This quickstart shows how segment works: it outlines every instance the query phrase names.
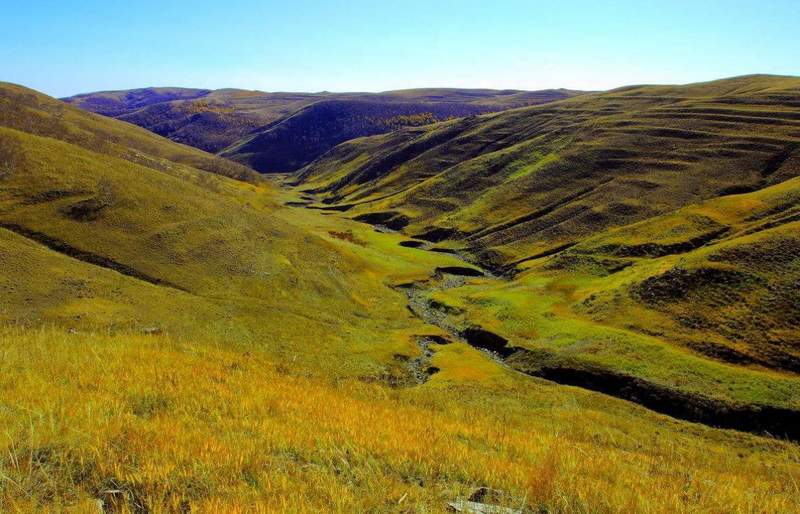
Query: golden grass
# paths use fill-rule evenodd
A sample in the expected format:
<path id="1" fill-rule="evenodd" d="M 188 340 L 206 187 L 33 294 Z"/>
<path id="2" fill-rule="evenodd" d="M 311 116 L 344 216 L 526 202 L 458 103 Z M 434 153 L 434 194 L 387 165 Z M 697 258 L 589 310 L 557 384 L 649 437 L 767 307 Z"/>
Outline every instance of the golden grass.
<path id="1" fill-rule="evenodd" d="M 0 332 L 0 423 L 3 427 L 0 462 L 0 508 L 7 511 L 40 510 L 84 512 L 94 498 L 109 497 L 107 489 L 120 489 L 131 511 L 174 512 L 189 508 L 198 512 L 399 512 L 440 511 L 448 500 L 465 496 L 474 486 L 487 485 L 508 491 L 522 504 L 562 512 L 790 512 L 800 507 L 797 485 L 799 452 L 795 446 L 759 438 L 692 427 L 577 390 L 509 378 L 506 386 L 486 388 L 480 381 L 460 380 L 444 388 L 432 385 L 399 391 L 361 382 L 332 380 L 272 360 L 259 351 L 236 352 L 202 344 L 179 344 L 165 336 L 67 334 L 60 330 L 11 329 Z"/>

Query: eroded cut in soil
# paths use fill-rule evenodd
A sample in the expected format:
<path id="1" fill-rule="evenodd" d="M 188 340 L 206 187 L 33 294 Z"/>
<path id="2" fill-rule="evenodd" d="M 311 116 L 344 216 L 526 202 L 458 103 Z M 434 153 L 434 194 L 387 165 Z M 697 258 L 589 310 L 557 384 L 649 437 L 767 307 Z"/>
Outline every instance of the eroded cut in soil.
<path id="1" fill-rule="evenodd" d="M 424 241 L 419 241 L 411 240 L 409 241 L 401 241 L 401 242 L 397 244 L 402 247 L 411 248 L 416 248 L 418 249 L 423 247 L 430 243 L 428 243 Z"/>
<path id="2" fill-rule="evenodd" d="M 430 376 L 440 371 L 440 369 L 430 364 L 434 352 L 430 345 L 435 344 L 443 344 L 438 341 L 446 341 L 445 345 L 451 342 L 440 336 L 425 336 L 416 336 L 416 340 L 420 351 L 419 356 L 413 358 L 406 355 L 402 355 L 398 354 L 394 356 L 395 362 L 400 365 L 402 371 L 399 375 L 391 374 L 386 377 L 386 381 L 391 387 L 398 388 L 412 387 L 426 383 Z"/>
<path id="3" fill-rule="evenodd" d="M 548 380 L 563 385 L 575 386 L 633 402 L 651 410 L 683 420 L 705 424 L 712 427 L 738 430 L 800 441 L 800 411 L 766 405 L 742 405 L 687 392 L 639 378 L 563 357 L 545 349 L 533 350 L 515 346 L 505 338 L 477 325 L 471 325 L 464 329 L 458 327 L 459 316 L 454 316 L 452 308 L 437 302 L 429 302 L 425 292 L 434 289 L 444 290 L 464 285 L 466 277 L 437 273 L 429 281 L 406 284 L 401 289 L 409 299 L 408 309 L 416 316 L 450 333 L 453 337 L 485 352 L 508 368 L 527 375 Z"/>
<path id="4" fill-rule="evenodd" d="M 457 266 L 448 266 L 446 267 L 440 267 L 436 268 L 435 272 L 444 274 L 448 274 L 469 277 L 479 277 L 484 276 L 484 272 L 480 270 L 473 268 Z"/>
<path id="5" fill-rule="evenodd" d="M 109 269 L 130 277 L 155 285 L 173 288 L 187 293 L 187 290 L 176 285 L 144 273 L 127 265 L 106 257 L 102 256 L 77 248 L 62 240 L 54 238 L 42 233 L 34 231 L 13 223 L 0 223 L 0 227 L 37 242 L 50 249 L 72 258 L 97 266 Z"/>

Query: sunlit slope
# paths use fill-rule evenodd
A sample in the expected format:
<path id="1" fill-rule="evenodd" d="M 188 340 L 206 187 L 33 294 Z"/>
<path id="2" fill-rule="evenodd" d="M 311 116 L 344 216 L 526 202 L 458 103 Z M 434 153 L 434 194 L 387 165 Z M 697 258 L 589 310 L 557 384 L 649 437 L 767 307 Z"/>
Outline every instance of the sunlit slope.
<path id="1" fill-rule="evenodd" d="M 646 219 L 708 198 L 760 189 L 798 175 L 800 165 L 800 78 L 750 76 L 687 86 L 638 86 L 541 105 L 344 143 L 297 174 L 294 180 L 305 189 L 319 193 L 326 203 L 352 208 L 347 215 L 382 213 L 409 234 L 426 235 L 430 239 L 454 238 L 476 258 L 499 268 L 568 246 L 607 229 Z"/>
<path id="2" fill-rule="evenodd" d="M 741 364 L 757 364 L 799 372 L 800 368 L 800 178 L 796 178 L 754 193 L 728 196 L 689 207 L 590 239 L 558 255 L 535 264 L 535 268 L 563 273 L 594 273 L 606 284 L 584 301 L 578 310 L 596 319 L 627 326 L 673 340 L 713 357 Z"/>
<path id="3" fill-rule="evenodd" d="M 258 175 L 247 168 L 186 146 L 172 143 L 146 130 L 85 111 L 24 87 L 0 82 L 0 126 L 14 129 L 31 134 L 59 140 L 102 154 L 126 160 L 161 171 L 175 162 L 234 178 L 254 181 L 258 180 Z"/>
<path id="4" fill-rule="evenodd" d="M 428 303 L 442 311 L 458 330 L 477 325 L 506 339 L 510 347 L 522 350 L 508 359 L 512 366 L 529 373 L 614 394 L 681 417 L 685 416 L 713 424 L 745 425 L 752 420 L 768 423 L 773 416 L 764 407 L 789 408 L 774 421 L 789 430 L 800 406 L 800 381 L 796 380 L 800 355 L 800 212 L 800 177 L 752 193 L 720 197 L 595 236 L 559 253 L 526 262 L 514 280 L 502 281 L 478 279 L 456 288 L 433 288 L 428 294 Z"/>
<path id="5" fill-rule="evenodd" d="M 0 134 L 3 161 L 0 170 L 0 229 L 3 239 L 3 319 L 8 322 L 36 325 L 54 323 L 77 330 L 104 328 L 139 331 L 154 328 L 176 335 L 263 346 L 276 354 L 293 356 L 297 361 L 314 362 L 343 374 L 381 375 L 397 353 L 418 352 L 412 336 L 432 331 L 404 309 L 404 297 L 383 284 L 426 277 L 436 266 L 459 261 L 447 256 L 434 255 L 418 261 L 411 256 L 384 257 L 382 252 L 339 240 L 328 233 L 349 230 L 335 223 L 315 234 L 299 226 L 288 215 L 294 210 L 278 207 L 269 188 L 229 180 L 173 161 L 148 157 L 144 166 L 115 154 L 122 146 L 93 148 L 2 127 Z M 95 134 L 65 120 L 66 141 L 74 134 L 103 140 L 128 124 L 103 118 L 109 130 Z M 160 152 L 211 159 L 207 155 L 148 134 Z M 38 128 L 39 112 L 20 107 L 16 126 L 30 124 Z M 376 255 L 372 261 L 360 256 L 363 251 Z"/>

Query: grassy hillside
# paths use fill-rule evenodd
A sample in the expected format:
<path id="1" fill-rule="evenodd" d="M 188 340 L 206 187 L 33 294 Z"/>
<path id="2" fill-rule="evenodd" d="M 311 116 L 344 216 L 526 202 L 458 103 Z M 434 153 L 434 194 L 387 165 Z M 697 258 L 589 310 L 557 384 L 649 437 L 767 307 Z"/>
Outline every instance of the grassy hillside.
<path id="1" fill-rule="evenodd" d="M 618 309 L 653 312 L 668 336 L 680 314 L 667 302 L 651 307 L 643 284 L 672 268 L 679 256 L 639 257 L 621 272 L 637 273 L 621 283 L 591 262 L 627 258 L 608 249 L 625 233 L 600 235 L 571 250 L 590 257 L 561 261 L 562 255 L 527 262 L 514 281 L 491 277 L 459 256 L 417 248 L 409 237 L 320 210 L 297 207 L 312 200 L 267 182 L 247 183 L 194 168 L 217 160 L 119 121 L 88 114 L 17 86 L 4 85 L 0 123 L 0 420 L 5 432 L 0 447 L 0 511 L 92 512 L 101 501 L 107 511 L 138 512 L 348 512 L 439 511 L 483 485 L 507 492 L 497 503 L 536 512 L 790 512 L 800 507 L 800 454 L 792 441 L 684 422 L 607 395 L 529 376 L 563 362 L 603 366 L 685 394 L 741 406 L 793 411 L 800 400 L 800 380 L 764 353 L 759 364 L 722 363 L 682 343 L 612 319 Z M 784 249 L 793 220 L 782 224 L 778 207 L 793 201 L 797 178 L 751 194 L 739 203 L 728 197 L 656 218 L 635 234 L 664 247 L 707 230 L 699 222 L 660 240 L 657 228 L 692 223 L 695 208 L 731 230 L 719 251 L 776 233 L 775 246 Z M 507 345 L 527 353 L 481 352 L 478 328 L 508 337 Z M 685 269 L 704 266 L 717 253 L 698 247 Z M 751 272 L 778 275 L 767 266 Z"/>
<path id="2" fill-rule="evenodd" d="M 743 428 L 757 418 L 773 424 L 772 431 L 790 433 L 798 411 L 798 290 L 798 219 L 796 214 L 800 177 L 755 193 L 723 197 L 590 238 L 569 249 L 525 264 L 525 270 L 512 280 L 477 279 L 460 285 L 434 284 L 421 297 L 422 304 L 436 312 L 439 325 L 470 337 L 469 327 L 480 327 L 506 340 L 506 363 L 521 371 L 565 383 L 580 385 L 632 400 L 673 415 L 714 424 Z M 771 414 L 768 406 L 789 410 Z"/>
<path id="3" fill-rule="evenodd" d="M 459 281 L 444 279 L 409 285 L 407 292 L 419 316 L 480 347 L 496 351 L 507 364 L 523 372 L 616 395 L 679 417 L 743 429 L 765 422 L 762 428 L 788 435 L 797 419 L 798 326 L 797 219 L 800 161 L 800 79 L 754 76 L 687 86 L 634 87 L 555 103 L 347 142 L 291 178 L 317 207 L 414 236 L 421 251 L 454 252 L 503 276 Z"/>
<path id="4" fill-rule="evenodd" d="M 404 126 L 426 124 L 447 119 L 554 101 L 575 96 L 580 92 L 564 90 L 550 90 L 529 92 L 512 90 L 426 89 L 404 90 L 381 93 L 269 93 L 231 89 L 211 91 L 190 89 L 154 88 L 141 90 L 92 93 L 63 99 L 67 102 L 88 110 L 127 121 L 179 142 L 214 153 L 225 151 L 225 155 L 265 173 L 295 171 L 334 146 L 349 139 L 388 132 Z"/>
<path id="5" fill-rule="evenodd" d="M 368 266 L 349 247 L 345 253 L 330 241 L 339 241 L 325 231 L 321 236 L 311 235 L 282 216 L 267 188 L 222 178 L 173 161 L 155 161 L 159 166 L 148 166 L 124 159 L 116 145 L 88 149 L 66 141 L 0 128 L 4 151 L 10 156 L 2 181 L 0 201 L 0 227 L 7 239 L 28 241 L 28 246 L 8 246 L 15 262 L 27 267 L 30 248 L 49 249 L 51 258 L 66 259 L 73 271 L 45 275 L 32 268 L 28 274 L 5 272 L 3 278 L 9 291 L 39 293 L 30 299 L 24 294 L 5 295 L 5 318 L 11 322 L 36 325 L 54 319 L 76 329 L 111 325 L 136 330 L 154 327 L 183 334 L 233 331 L 238 337 L 282 352 L 314 345 L 307 357 L 345 373 L 351 363 L 355 373 L 382 373 L 393 354 L 392 345 L 409 345 L 402 337 L 389 341 L 384 357 L 374 338 L 395 327 L 402 332 L 424 326 L 410 319 L 399 294 L 387 290 L 375 277 L 396 275 L 399 280 L 425 276 L 432 267 L 458 261 L 449 256 L 433 256 L 426 260 L 399 258 Z M 185 152 L 210 160 L 214 158 L 148 134 L 165 154 Z M 69 275 L 82 276 L 89 271 L 100 280 L 96 292 L 91 280 L 82 286 L 70 284 Z M 120 289 L 109 296 L 109 279 L 96 274 L 105 270 L 120 278 Z M 146 309 L 162 316 L 147 315 L 128 304 L 153 302 L 151 295 L 163 299 Z M 111 128 L 139 134 L 140 129 L 101 117 Z M 349 356 L 348 362 L 330 362 L 330 352 Z M 38 96 L 43 110 L 59 104 Z M 302 301 L 295 301 L 295 292 L 303 292 Z M 86 291 L 78 296 L 75 292 L 85 285 Z M 47 265 L 64 269 L 64 263 Z"/>
<path id="6" fill-rule="evenodd" d="M 756 190 L 796 176 L 800 170 L 800 78 L 754 76 L 688 86 L 641 86 L 588 95 L 550 104 L 415 129 L 342 145 L 297 174 L 295 180 L 304 190 L 317 192 L 325 203 L 350 209 L 351 216 L 381 213 L 410 234 L 433 240 L 455 239 L 470 255 L 495 268 L 512 267 L 524 260 L 559 250 L 605 230 L 650 218 L 699 201 L 723 195 Z"/>
<path id="7" fill-rule="evenodd" d="M 113 121 L 109 119 L 63 103 L 21 86 L 0 82 L 0 126 L 39 136 L 60 140 L 85 149 L 125 160 L 157 170 L 166 169 L 176 163 L 247 181 L 259 181 L 258 175 L 248 168 L 183 145 L 172 144 L 146 130 Z"/>

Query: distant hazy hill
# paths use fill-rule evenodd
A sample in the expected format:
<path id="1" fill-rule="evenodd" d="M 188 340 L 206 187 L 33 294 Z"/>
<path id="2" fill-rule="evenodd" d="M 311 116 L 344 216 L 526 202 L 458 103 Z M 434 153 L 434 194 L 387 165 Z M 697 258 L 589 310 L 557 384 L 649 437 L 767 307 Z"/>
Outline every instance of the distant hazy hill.
<path id="1" fill-rule="evenodd" d="M 145 88 L 125 91 L 111 91 L 76 95 L 65 100 L 66 102 L 105 116 L 116 117 L 121 116 L 151 105 L 178 100 L 190 100 L 208 95 L 212 91 L 208 90 L 183 88 Z"/>
<path id="2" fill-rule="evenodd" d="M 209 90 L 170 88 L 150 88 L 137 90 L 93 93 L 74 96 L 63 100 L 88 110 L 133 123 L 166 137 L 213 153 L 224 152 L 226 156 L 265 173 L 295 171 L 337 144 L 349 139 L 389 132 L 400 127 L 428 124 L 452 118 L 538 104 L 572 97 L 580 92 L 564 90 L 551 90 L 530 92 L 513 90 L 416 89 L 377 93 L 269 93 L 231 89 Z"/>

